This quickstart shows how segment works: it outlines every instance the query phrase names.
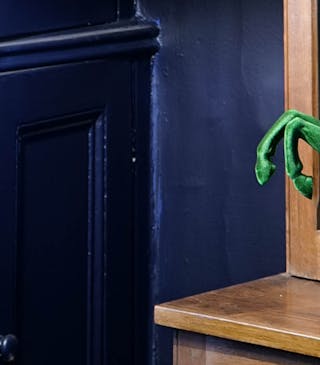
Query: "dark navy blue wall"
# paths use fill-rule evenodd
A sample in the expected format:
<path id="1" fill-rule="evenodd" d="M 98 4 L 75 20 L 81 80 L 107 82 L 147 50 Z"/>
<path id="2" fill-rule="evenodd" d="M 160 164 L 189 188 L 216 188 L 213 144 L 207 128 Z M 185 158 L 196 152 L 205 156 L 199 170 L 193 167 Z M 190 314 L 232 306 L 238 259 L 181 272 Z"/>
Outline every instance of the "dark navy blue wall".
<path id="1" fill-rule="evenodd" d="M 191 0 L 183 1 L 161 0 L 140 0 L 138 6 L 140 14 L 158 21 L 161 29 L 161 49 L 154 61 L 152 102 L 153 106 L 152 124 L 153 156 L 154 222 L 152 234 L 152 246 L 154 257 L 154 301 L 160 302 L 248 280 L 282 271 L 285 267 L 284 206 L 284 185 L 282 156 L 278 157 L 279 170 L 268 185 L 263 188 L 259 187 L 254 177 L 255 148 L 265 131 L 283 110 L 283 47 L 282 0 L 255 1 L 249 0 Z M 154 333 L 156 340 L 153 355 L 160 365 L 171 364 L 171 331 L 157 328 Z"/>

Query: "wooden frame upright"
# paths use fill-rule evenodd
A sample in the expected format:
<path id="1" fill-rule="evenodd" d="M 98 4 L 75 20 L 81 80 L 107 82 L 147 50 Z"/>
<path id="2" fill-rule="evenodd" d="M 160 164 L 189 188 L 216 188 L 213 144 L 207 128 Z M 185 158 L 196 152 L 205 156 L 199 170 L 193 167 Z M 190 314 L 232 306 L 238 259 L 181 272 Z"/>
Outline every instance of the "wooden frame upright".
<path id="1" fill-rule="evenodd" d="M 318 0 L 284 0 L 284 37 L 285 59 L 285 108 L 298 110 L 318 117 L 319 112 L 318 63 Z M 287 244 L 287 271 L 293 275 L 316 280 L 320 280 L 320 232 L 318 219 L 319 205 L 319 154 L 314 152 L 302 141 L 299 145 L 299 152 L 304 165 L 304 172 L 314 177 L 314 188 L 313 197 L 311 201 L 303 197 L 297 192 L 289 179 L 286 180 L 286 214 L 287 228 L 286 232 Z"/>

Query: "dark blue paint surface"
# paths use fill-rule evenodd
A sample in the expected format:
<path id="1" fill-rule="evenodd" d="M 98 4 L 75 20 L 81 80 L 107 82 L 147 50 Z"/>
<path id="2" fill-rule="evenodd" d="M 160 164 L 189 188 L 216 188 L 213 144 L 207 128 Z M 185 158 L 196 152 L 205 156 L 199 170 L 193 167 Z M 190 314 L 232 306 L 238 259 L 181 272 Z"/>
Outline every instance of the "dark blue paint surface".
<path id="1" fill-rule="evenodd" d="M 0 181 L 1 202 L 0 211 L 1 252 L 0 269 L 4 279 L 0 287 L 5 294 L 0 306 L 0 334 L 15 333 L 20 341 L 18 364 L 36 364 L 40 362 L 68 364 L 73 361 L 82 364 L 144 364 L 147 338 L 146 330 L 149 290 L 147 242 L 145 227 L 143 240 L 135 239 L 134 211 L 138 211 L 142 199 L 146 200 L 148 162 L 142 162 L 140 190 L 144 185 L 144 198 L 135 200 L 135 178 L 132 160 L 132 151 L 135 129 L 144 136 L 139 139 L 139 151 L 148 149 L 147 129 L 149 113 L 149 92 L 150 70 L 149 53 L 134 60 L 131 56 L 3 73 L 0 78 L 1 141 L 0 166 L 3 177 Z M 140 222 L 141 226 L 149 212 L 143 211 Z M 134 261 L 139 258 L 139 267 Z"/>
<path id="2" fill-rule="evenodd" d="M 91 1 L 87 0 L 51 0 L 41 1 L 33 0 L 24 2 L 13 0 L 13 1 L 3 1 L 0 17 L 0 37 L 3 38 L 20 35 L 44 32 L 67 28 L 72 28 L 82 26 L 90 26 L 90 25 L 113 21 L 117 19 L 117 0 L 106 1 L 98 0 Z"/>
<path id="3" fill-rule="evenodd" d="M 86 322 L 82 319 L 86 317 L 87 275 L 87 239 L 88 235 L 87 220 L 88 202 L 82 197 L 87 195 L 88 158 L 87 153 L 88 126 L 81 126 L 75 129 L 70 127 L 67 132 L 42 130 L 37 130 L 35 134 L 25 138 L 21 132 L 19 167 L 21 187 L 19 185 L 19 226 L 17 276 L 18 274 L 17 323 L 20 344 L 19 353 L 23 364 L 36 363 L 34 347 L 35 341 L 37 345 L 37 356 L 46 360 L 47 365 L 59 363 L 63 352 L 65 362 L 75 361 L 79 364 L 85 364 L 86 354 Z M 52 347 L 60 350 L 52 352 Z M 64 318 L 62 331 L 61 318 Z M 37 336 L 44 332 L 46 336 Z M 48 359 L 47 353 L 52 353 Z"/>
<path id="4" fill-rule="evenodd" d="M 158 48 L 158 28 L 152 23 L 132 18 L 136 6 L 133 0 L 91 1 L 56 1 L 46 0 L 17 5 L 16 1 L 3 3 L 0 22 L 0 109 L 2 122 L 0 128 L 0 199 L 0 224 L 1 244 L 0 271 L 3 278 L 0 288 L 4 298 L 0 304 L 0 334 L 15 333 L 19 341 L 17 364 L 57 363 L 100 364 L 146 364 L 150 303 L 148 232 L 145 223 L 149 218 L 148 198 L 150 162 L 148 152 L 149 148 L 150 86 L 150 57 Z M 140 167 L 135 168 L 132 157 L 136 152 Z"/>
<path id="5" fill-rule="evenodd" d="M 8 71 L 52 65 L 84 61 L 89 60 L 105 58 L 109 56 L 136 54 L 143 54 L 147 52 L 154 52 L 158 50 L 159 46 L 156 38 L 159 32 L 159 30 L 153 22 L 143 22 L 140 20 L 135 19 L 115 23 L 108 25 L 102 25 L 82 28 L 38 35 L 28 36 L 0 42 L 0 71 Z"/>
<path id="6" fill-rule="evenodd" d="M 283 104 L 282 1 L 172 1 L 140 0 L 137 13 L 160 22 L 162 48 L 154 60 L 153 81 L 150 85 L 150 56 L 157 48 L 155 25 L 137 20 L 138 28 L 127 21 L 108 26 L 109 22 L 131 18 L 136 3 L 130 0 L 106 1 L 47 1 L 26 4 L 4 2 L 1 15 L 0 108 L 2 121 L 0 131 L 0 191 L 1 197 L 0 216 L 1 250 L 0 265 L 3 299 L 0 304 L 1 333 L 16 332 L 21 339 L 19 364 L 40 363 L 59 338 L 64 340 L 63 347 L 49 361 L 62 363 L 79 362 L 117 364 L 171 364 L 171 332 L 154 328 L 152 324 L 152 304 L 281 271 L 284 267 L 284 194 L 282 173 L 275 175 L 269 185 L 262 189 L 258 187 L 253 172 L 256 145 L 273 120 L 281 113 Z M 41 335 L 41 357 L 33 337 Z M 47 32 L 65 29 L 57 39 Z M 19 131 L 28 135 L 23 145 Z M 31 38 L 18 38 L 31 33 L 39 35 Z M 150 123 L 150 94 L 153 106 Z M 29 135 L 35 132 L 40 133 L 35 139 Z M 106 23 L 96 27 L 89 24 Z M 55 117 L 60 127 L 56 130 Z"/>
<path id="7" fill-rule="evenodd" d="M 284 210 L 284 185 L 282 157 L 278 161 L 280 170 L 265 188 L 259 187 L 254 177 L 255 149 L 263 134 L 283 110 L 283 87 L 282 0 L 256 1 L 169 1 L 141 0 L 138 5 L 141 13 L 158 21 L 160 25 L 161 48 L 154 62 L 152 99 L 153 105 L 152 127 L 153 143 L 153 184 L 155 204 L 152 246 L 155 258 L 154 277 L 154 302 L 161 302 L 283 271 L 285 263 Z M 171 363 L 171 332 L 157 327 L 154 354 L 157 363 L 162 365 Z"/>

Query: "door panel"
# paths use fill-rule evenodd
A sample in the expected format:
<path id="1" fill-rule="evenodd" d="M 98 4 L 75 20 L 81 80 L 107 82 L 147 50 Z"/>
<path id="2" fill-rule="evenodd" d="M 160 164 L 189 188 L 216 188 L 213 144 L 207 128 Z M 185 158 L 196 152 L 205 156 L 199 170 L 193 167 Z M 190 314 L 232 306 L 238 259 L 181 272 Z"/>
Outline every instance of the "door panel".
<path id="1" fill-rule="evenodd" d="M 6 38 L 21 35 L 37 33 L 77 27 L 98 24 L 115 21 L 117 17 L 117 0 L 91 0 L 56 0 L 38 1 L 34 0 L 26 2 L 22 2 L 18 0 L 12 0 L 1 2 L 0 23 L 0 30 L 1 38 Z"/>
<path id="2" fill-rule="evenodd" d="M 148 363 L 152 325 L 152 306 L 150 264 L 150 214 L 152 197 L 150 190 L 150 135 L 149 131 L 151 70 L 150 57 L 158 48 L 158 29 L 154 23 L 131 18 L 134 12 L 135 1 L 129 0 L 92 1 L 82 0 L 29 2 L 21 5 L 15 0 L 1 4 L 0 21 L 0 236 L 0 267 L 2 299 L 0 303 L 0 334 L 14 333 L 19 339 L 18 357 L 14 363 L 20 365 L 66 364 L 107 365 L 143 365 Z M 40 33 L 30 38 L 25 35 Z"/>
<path id="3" fill-rule="evenodd" d="M 18 210 L 19 214 L 17 252 L 18 259 L 17 272 L 17 318 L 20 347 L 21 364 L 38 363 L 33 358 L 45 359 L 46 364 L 55 364 L 59 362 L 62 353 L 64 361 L 84 364 L 86 359 L 86 339 L 87 325 L 86 320 L 88 289 L 87 285 L 90 274 L 88 261 L 92 256 L 92 250 L 89 246 L 88 237 L 88 166 L 89 131 L 97 116 L 93 115 L 89 121 L 86 116 L 49 123 L 39 123 L 30 130 L 26 127 L 19 129 L 18 184 Z"/>
<path id="4" fill-rule="evenodd" d="M 129 362 L 132 357 L 133 309 L 132 256 L 132 177 L 131 159 L 132 129 L 131 62 L 120 59 L 109 61 L 98 61 L 1 74 L 0 79 L 0 113 L 2 120 L 0 127 L 0 172 L 4 177 L 0 182 L 0 189 L 3 199 L 0 209 L 0 221 L 1 246 L 0 269 L 5 278 L 0 285 L 3 296 L 0 306 L 0 329 L 2 333 L 14 332 L 21 342 L 18 363 L 29 365 L 44 364 L 101 364 L 107 357 Z M 118 303 L 124 303 L 129 310 L 121 314 L 114 313 Z M 116 338 L 123 345 L 112 349 L 112 353 L 107 350 Z M 123 337 L 117 329 L 125 326 L 127 330 Z"/>

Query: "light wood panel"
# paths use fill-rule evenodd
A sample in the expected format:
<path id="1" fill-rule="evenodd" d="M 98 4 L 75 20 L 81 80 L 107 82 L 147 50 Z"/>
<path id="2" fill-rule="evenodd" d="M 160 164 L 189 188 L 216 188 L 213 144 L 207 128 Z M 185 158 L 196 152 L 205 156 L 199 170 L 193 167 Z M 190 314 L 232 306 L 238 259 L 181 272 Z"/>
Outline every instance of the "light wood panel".
<path id="1" fill-rule="evenodd" d="M 288 273 L 278 275 L 230 287 L 185 298 L 156 306 L 155 311 L 155 320 L 157 324 L 187 331 L 265 346 L 311 356 L 320 357 L 320 282 L 313 281 L 291 277 Z"/>
<path id="2" fill-rule="evenodd" d="M 284 25 L 285 35 L 284 39 L 285 51 L 285 109 L 297 109 L 308 114 L 318 116 L 318 13 L 316 0 L 284 0 Z M 319 160 L 318 153 L 314 153 L 310 147 L 301 141 L 299 146 L 300 154 L 305 167 L 304 172 L 315 177 L 313 199 L 310 201 L 298 194 L 290 180 L 286 180 L 287 228 L 287 271 L 291 274 L 307 278 L 320 280 L 320 234 L 318 228 L 317 215 L 319 200 Z"/>
<path id="3" fill-rule="evenodd" d="M 177 331 L 174 342 L 174 365 L 230 365 L 234 364 L 241 365 L 305 365 L 314 365 L 319 364 L 319 359 L 317 358 L 290 353 L 283 351 L 265 348 L 265 347 L 246 344 L 193 333 L 182 331 Z"/>

